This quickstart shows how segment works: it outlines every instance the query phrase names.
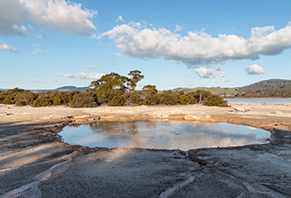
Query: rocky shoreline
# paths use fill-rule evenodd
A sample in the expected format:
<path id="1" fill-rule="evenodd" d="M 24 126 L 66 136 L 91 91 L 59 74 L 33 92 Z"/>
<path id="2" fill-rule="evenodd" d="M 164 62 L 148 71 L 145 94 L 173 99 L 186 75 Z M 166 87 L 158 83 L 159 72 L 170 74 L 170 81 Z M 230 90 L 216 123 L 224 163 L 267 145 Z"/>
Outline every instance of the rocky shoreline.
<path id="1" fill-rule="evenodd" d="M 291 197 L 291 132 L 291 120 L 287 113 L 291 112 L 288 106 L 265 106 L 251 105 L 251 112 L 241 113 L 233 112 L 233 108 L 206 107 L 198 105 L 193 106 L 155 107 L 133 107 L 111 108 L 107 107 L 90 109 L 52 108 L 41 108 L 2 106 L 1 112 L 8 112 L 0 116 L 0 197 L 141 197 Z M 109 148 L 92 148 L 66 144 L 62 142 L 58 134 L 65 125 L 72 123 L 85 123 L 99 121 L 158 120 L 177 120 L 211 122 L 225 122 L 262 128 L 271 132 L 270 143 L 261 145 L 251 145 L 236 147 L 198 149 L 186 151 L 174 150 Z M 272 114 L 277 111 L 283 112 L 283 114 Z"/>

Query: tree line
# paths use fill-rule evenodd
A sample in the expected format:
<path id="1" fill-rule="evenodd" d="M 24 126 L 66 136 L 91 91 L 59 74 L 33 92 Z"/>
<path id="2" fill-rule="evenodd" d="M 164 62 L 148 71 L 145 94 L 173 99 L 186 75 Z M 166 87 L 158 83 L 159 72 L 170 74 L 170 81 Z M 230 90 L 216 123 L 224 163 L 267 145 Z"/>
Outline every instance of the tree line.
<path id="1" fill-rule="evenodd" d="M 139 70 L 129 71 L 128 76 L 122 76 L 114 72 L 104 75 L 98 80 L 91 82 L 90 86 L 93 89 L 89 89 L 83 92 L 77 90 L 71 91 L 49 91 L 38 93 L 34 93 L 30 91 L 17 88 L 11 89 L 7 91 L 0 92 L 0 103 L 7 104 L 14 104 L 18 106 L 28 105 L 32 105 L 33 107 L 65 105 L 75 108 L 88 107 L 96 107 L 101 105 L 116 106 L 127 106 L 150 105 L 182 105 L 197 104 L 199 103 L 208 106 L 219 106 L 224 107 L 228 106 L 227 101 L 223 100 L 223 98 L 208 91 L 203 90 L 199 90 L 188 92 L 167 90 L 163 91 L 158 91 L 155 85 L 146 85 L 140 90 L 136 90 L 137 83 L 144 78 L 144 77 Z"/>

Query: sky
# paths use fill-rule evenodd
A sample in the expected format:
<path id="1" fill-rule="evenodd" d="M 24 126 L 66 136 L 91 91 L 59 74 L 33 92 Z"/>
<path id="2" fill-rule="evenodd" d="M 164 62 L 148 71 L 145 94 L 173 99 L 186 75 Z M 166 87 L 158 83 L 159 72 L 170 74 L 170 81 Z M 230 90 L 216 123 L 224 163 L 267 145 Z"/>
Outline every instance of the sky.
<path id="1" fill-rule="evenodd" d="M 285 0 L 236 0 L 207 0 L 203 1 L 191 0 L 170 1 L 162 0 L 157 1 L 115 0 L 99 1 L 81 0 L 0 0 L 0 88 L 8 89 L 17 87 L 25 89 L 52 89 L 63 86 L 88 86 L 91 81 L 99 79 L 102 75 L 115 72 L 125 76 L 132 70 L 140 70 L 145 77 L 138 85 L 139 89 L 148 84 L 156 85 L 159 90 L 173 89 L 179 87 L 239 87 L 251 84 L 262 80 L 273 79 L 291 79 L 291 1 Z"/>

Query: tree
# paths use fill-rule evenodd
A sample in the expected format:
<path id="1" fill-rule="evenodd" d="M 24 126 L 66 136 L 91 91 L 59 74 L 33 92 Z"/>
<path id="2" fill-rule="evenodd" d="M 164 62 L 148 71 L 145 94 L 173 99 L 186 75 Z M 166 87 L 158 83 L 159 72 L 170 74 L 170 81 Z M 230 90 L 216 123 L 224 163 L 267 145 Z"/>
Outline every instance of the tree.
<path id="1" fill-rule="evenodd" d="M 130 79 L 124 76 L 122 76 L 116 73 L 112 72 L 112 73 L 104 75 L 98 80 L 94 81 L 91 82 L 90 87 L 94 87 L 97 90 L 107 90 L 118 89 L 124 92 L 127 88 L 124 84 L 130 82 Z"/>
<path id="2" fill-rule="evenodd" d="M 145 85 L 142 89 L 143 92 L 151 93 L 155 94 L 159 91 L 157 90 L 155 85 Z"/>
<path id="3" fill-rule="evenodd" d="M 135 91 L 135 87 L 136 87 L 138 82 L 144 78 L 144 75 L 141 75 L 141 71 L 137 70 L 133 70 L 135 71 L 131 71 L 127 74 L 130 76 L 131 76 L 131 77 L 129 84 L 130 88 L 131 86 L 131 91 Z"/>

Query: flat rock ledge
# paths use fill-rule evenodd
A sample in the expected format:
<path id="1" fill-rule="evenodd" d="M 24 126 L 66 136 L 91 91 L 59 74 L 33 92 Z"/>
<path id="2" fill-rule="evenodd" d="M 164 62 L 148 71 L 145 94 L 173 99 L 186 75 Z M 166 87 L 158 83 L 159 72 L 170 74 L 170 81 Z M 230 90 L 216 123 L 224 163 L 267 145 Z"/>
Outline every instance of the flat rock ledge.
<path id="1" fill-rule="evenodd" d="M 98 112 L 94 113 L 81 111 L 62 113 L 59 117 L 46 115 L 47 119 L 32 120 L 28 121 L 18 117 L 20 112 L 13 112 L 15 121 L 6 122 L 0 119 L 0 197 L 152 197 L 291 197 L 291 135 L 290 131 L 291 125 L 288 118 L 278 114 L 271 114 L 267 116 L 259 113 L 255 114 L 248 112 L 241 114 L 232 113 L 232 108 L 222 109 L 223 114 L 209 113 L 203 108 L 204 114 L 199 108 L 199 113 L 188 112 L 184 109 L 177 111 L 172 109 L 168 111 L 134 113 L 114 112 Z M 208 148 L 185 151 L 175 150 L 112 148 L 91 148 L 63 143 L 61 137 L 57 134 L 67 125 L 73 123 L 77 124 L 101 121 L 114 121 L 145 120 L 167 120 L 215 122 L 225 122 L 256 127 L 271 131 L 271 136 L 268 144 L 220 148 Z M 253 106 L 251 112 L 259 112 Z M 285 113 L 283 108 L 278 110 Z M 215 112 L 221 110 L 214 108 Z"/>

